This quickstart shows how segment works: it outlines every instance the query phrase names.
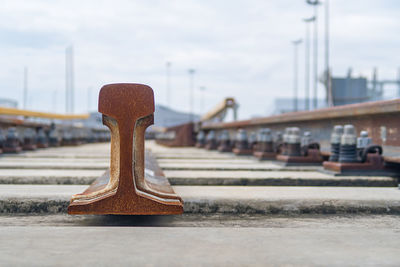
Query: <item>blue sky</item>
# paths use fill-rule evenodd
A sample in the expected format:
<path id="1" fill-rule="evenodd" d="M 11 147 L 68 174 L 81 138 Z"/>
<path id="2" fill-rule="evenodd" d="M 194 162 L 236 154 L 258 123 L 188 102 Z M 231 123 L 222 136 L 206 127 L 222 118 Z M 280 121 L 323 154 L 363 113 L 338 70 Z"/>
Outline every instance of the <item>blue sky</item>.
<path id="1" fill-rule="evenodd" d="M 24 65 L 29 68 L 28 109 L 63 112 L 65 91 L 65 48 L 72 43 L 75 53 L 75 112 L 86 112 L 89 107 L 96 110 L 97 92 L 103 84 L 118 82 L 136 82 L 150 85 L 155 91 L 156 103 L 166 104 L 166 62 L 171 61 L 171 107 L 184 111 L 189 111 L 189 87 L 188 68 L 196 68 L 195 83 L 195 111 L 200 112 L 201 85 L 206 87 L 204 94 L 205 108 L 210 109 L 228 95 L 235 97 L 240 104 L 239 117 L 245 118 L 255 115 L 266 115 L 273 110 L 273 98 L 292 96 L 292 39 L 304 38 L 305 26 L 301 19 L 312 15 L 312 9 L 301 0 L 285 0 L 275 1 L 255 0 L 213 1 L 209 0 L 133 1 L 1 1 L 0 18 L 0 53 L 2 61 L 0 68 L 0 97 L 15 99 L 22 103 L 23 73 Z M 349 67 L 353 67 L 353 74 L 370 77 L 374 66 L 378 67 L 380 79 L 392 79 L 396 77 L 400 59 L 400 1 L 346 0 L 331 0 L 331 66 L 335 76 L 345 76 Z M 324 11 L 322 5 L 319 10 L 320 21 L 319 26 L 319 73 L 323 71 L 323 57 Z M 303 83 L 304 46 L 300 45 L 299 82 L 300 96 L 304 91 Z M 319 84 L 319 96 L 325 96 L 323 86 Z M 88 88 L 91 88 L 91 98 L 88 102 Z"/>

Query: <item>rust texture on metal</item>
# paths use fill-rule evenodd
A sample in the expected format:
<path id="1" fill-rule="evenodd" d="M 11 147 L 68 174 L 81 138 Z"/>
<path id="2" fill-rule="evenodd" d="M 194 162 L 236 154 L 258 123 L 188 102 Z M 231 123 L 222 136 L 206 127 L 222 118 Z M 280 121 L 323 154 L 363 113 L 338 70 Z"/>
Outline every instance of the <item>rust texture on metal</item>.
<path id="1" fill-rule="evenodd" d="M 173 214 L 181 214 L 183 210 L 182 199 L 176 195 L 166 178 L 157 171 L 145 169 L 145 161 L 144 138 L 146 128 L 153 123 L 154 103 L 153 91 L 149 86 L 138 84 L 110 84 L 102 87 L 99 97 L 99 110 L 103 115 L 103 123 L 111 130 L 111 157 L 110 170 L 97 180 L 83 193 L 72 196 L 71 202 L 68 208 L 68 214 L 115 214 L 138 215 Z"/>
<path id="2" fill-rule="evenodd" d="M 338 162 L 326 161 L 323 163 L 324 169 L 335 172 L 340 173 L 342 173 L 354 171 L 378 171 L 387 169 L 384 164 L 384 161 L 382 156 L 378 154 L 372 154 L 372 153 L 367 155 L 367 159 L 366 162 L 358 162 L 346 163 Z"/>
<path id="3" fill-rule="evenodd" d="M 317 149 L 308 149 L 307 154 L 305 155 L 277 155 L 277 160 L 289 164 L 313 164 L 318 165 L 322 164 L 323 160 L 323 158 L 319 150 Z"/>
<path id="4" fill-rule="evenodd" d="M 253 156 L 254 156 L 260 160 L 275 160 L 277 155 L 275 152 L 269 152 L 261 150 L 257 150 L 253 152 Z"/>
<path id="5" fill-rule="evenodd" d="M 206 144 L 204 148 L 207 150 L 217 150 L 218 148 L 218 144 L 215 140 L 211 141 L 211 140 L 207 143 L 209 144 Z"/>
<path id="6" fill-rule="evenodd" d="M 164 145 L 170 147 L 179 147 L 192 146 L 195 144 L 194 125 L 192 122 L 188 122 L 190 123 L 187 123 L 171 127 L 170 127 L 165 130 L 166 136 L 168 136 L 167 132 L 168 133 L 172 133 L 173 137 L 174 138 L 160 138 L 156 135 L 156 143 L 162 145 Z"/>
<path id="7" fill-rule="evenodd" d="M 206 141 L 205 149 L 208 150 L 217 150 L 219 144 L 215 135 L 215 133 L 214 131 L 210 131 L 207 136 Z"/>
<path id="8" fill-rule="evenodd" d="M 3 148 L 3 152 L 6 153 L 18 153 L 22 151 L 22 141 L 21 141 L 17 131 L 16 128 L 12 127 L 10 128 L 9 128 L 5 138 L 6 138 L 4 142 Z"/>
<path id="9" fill-rule="evenodd" d="M 251 155 L 253 154 L 253 150 L 247 147 L 247 148 L 243 146 L 240 146 L 233 148 L 232 151 L 235 155 Z"/>
<path id="10" fill-rule="evenodd" d="M 205 144 L 200 143 L 196 143 L 195 147 L 198 148 L 204 148 L 205 146 Z"/>
<path id="11" fill-rule="evenodd" d="M 262 118 L 258 118 L 227 123 L 211 123 L 203 125 L 203 129 L 233 128 L 244 127 L 252 125 L 262 125 L 280 123 L 287 123 L 317 120 L 325 120 L 349 117 L 353 118 L 359 116 L 378 115 L 383 114 L 400 113 L 400 99 L 396 99 L 394 100 L 380 101 L 347 105 L 321 109 L 311 111 L 293 112 L 272 116 Z"/>
<path id="12" fill-rule="evenodd" d="M 219 152 L 232 152 L 232 146 L 230 140 L 223 140 L 225 141 L 221 141 L 217 149 L 218 149 Z"/>

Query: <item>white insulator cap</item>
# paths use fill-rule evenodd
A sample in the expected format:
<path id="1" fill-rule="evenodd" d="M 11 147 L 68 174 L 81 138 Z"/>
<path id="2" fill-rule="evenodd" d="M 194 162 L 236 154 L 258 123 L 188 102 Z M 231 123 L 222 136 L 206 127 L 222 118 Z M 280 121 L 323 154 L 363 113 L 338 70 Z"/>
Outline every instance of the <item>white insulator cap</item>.
<path id="1" fill-rule="evenodd" d="M 27 138 L 33 138 L 36 134 L 36 133 L 32 128 L 28 128 L 24 130 L 24 132 L 23 136 Z"/>
<path id="2" fill-rule="evenodd" d="M 204 140 L 205 136 L 204 132 L 202 131 L 200 131 L 197 135 L 196 139 L 199 141 Z"/>
<path id="3" fill-rule="evenodd" d="M 307 131 L 305 132 L 304 132 L 301 143 L 303 147 L 304 146 L 309 145 L 311 143 L 312 139 L 311 132 Z"/>
<path id="4" fill-rule="evenodd" d="M 283 141 L 286 143 L 288 140 L 289 135 L 291 135 L 292 127 L 288 127 L 286 128 L 285 129 L 285 130 L 282 136 L 283 137 Z"/>
<path id="5" fill-rule="evenodd" d="M 257 134 L 254 132 L 252 132 L 249 137 L 248 141 L 250 142 L 248 143 L 253 143 L 257 141 Z"/>
<path id="6" fill-rule="evenodd" d="M 272 138 L 271 131 L 269 128 L 263 128 L 265 129 L 261 129 L 258 134 L 257 139 L 260 142 L 272 142 Z"/>
<path id="7" fill-rule="evenodd" d="M 207 135 L 206 140 L 211 141 L 209 140 L 214 140 L 215 138 L 215 131 L 211 130 Z"/>
<path id="8" fill-rule="evenodd" d="M 219 140 L 222 141 L 226 141 L 230 139 L 230 138 L 228 130 L 223 130 L 221 134 L 220 135 Z"/>
<path id="9" fill-rule="evenodd" d="M 247 139 L 247 132 L 243 129 L 239 129 L 236 136 L 236 140 L 239 141 L 247 141 L 248 137 Z"/>
<path id="10" fill-rule="evenodd" d="M 341 138 L 341 145 L 355 145 L 357 141 L 357 137 L 355 133 L 355 129 L 353 125 L 352 125 L 349 124 L 344 126 L 344 132 Z"/>
<path id="11" fill-rule="evenodd" d="M 282 132 L 278 131 L 279 132 L 276 132 L 274 141 L 276 142 L 284 141 L 283 140 Z"/>
<path id="12" fill-rule="evenodd" d="M 360 133 L 360 137 L 357 138 L 357 148 L 364 148 L 372 144 L 372 140 L 369 136 L 368 138 L 368 132 L 366 131 L 361 131 Z"/>
<path id="13" fill-rule="evenodd" d="M 301 139 L 300 134 L 300 129 L 297 127 L 291 127 L 290 133 L 287 137 L 287 143 L 292 144 L 296 144 L 300 143 Z"/>
<path id="14" fill-rule="evenodd" d="M 331 137 L 331 144 L 339 144 L 341 142 L 341 138 L 343 134 L 344 130 L 343 126 L 341 125 L 335 125 L 333 129 L 333 131 Z"/>

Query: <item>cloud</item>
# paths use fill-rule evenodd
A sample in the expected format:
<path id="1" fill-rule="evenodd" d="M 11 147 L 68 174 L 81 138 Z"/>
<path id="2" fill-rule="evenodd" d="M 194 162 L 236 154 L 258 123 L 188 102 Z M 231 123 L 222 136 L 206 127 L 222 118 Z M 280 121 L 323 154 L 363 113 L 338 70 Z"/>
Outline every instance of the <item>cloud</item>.
<path id="1" fill-rule="evenodd" d="M 312 15 L 312 9 L 302 1 L 285 0 L 279 1 L 245 0 L 229 1 L 196 1 L 192 0 L 142 1 L 115 0 L 110 1 L 6 1 L 0 12 L 0 51 L 4 63 L 0 68 L 0 96 L 22 100 L 22 74 L 24 65 L 29 67 L 29 89 L 32 108 L 38 109 L 64 111 L 64 73 L 65 47 L 74 44 L 75 68 L 76 112 L 87 111 L 87 90 L 91 86 L 93 97 L 103 84 L 115 82 L 135 82 L 149 84 L 155 90 L 156 102 L 166 104 L 165 63 L 171 60 L 172 108 L 189 111 L 189 80 L 187 72 L 189 68 L 196 68 L 195 82 L 196 112 L 200 110 L 200 86 L 207 87 L 204 93 L 206 108 L 210 108 L 227 96 L 235 96 L 241 105 L 240 117 L 245 118 L 257 114 L 266 115 L 266 111 L 272 110 L 273 98 L 292 96 L 292 49 L 291 41 L 304 36 L 304 24 L 301 19 Z M 343 76 L 349 66 L 353 66 L 355 73 L 370 74 L 372 66 L 380 67 L 380 77 L 393 78 L 397 62 L 394 55 L 398 54 L 399 37 L 397 33 L 399 5 L 398 1 L 351 1 L 337 0 L 331 1 L 331 60 L 334 74 Z M 323 10 L 321 6 L 320 13 L 319 71 L 323 72 Z M 300 46 L 300 90 L 303 91 L 304 46 Z M 319 96 L 325 95 L 322 85 L 319 89 Z M 56 94 L 56 106 L 53 100 Z"/>

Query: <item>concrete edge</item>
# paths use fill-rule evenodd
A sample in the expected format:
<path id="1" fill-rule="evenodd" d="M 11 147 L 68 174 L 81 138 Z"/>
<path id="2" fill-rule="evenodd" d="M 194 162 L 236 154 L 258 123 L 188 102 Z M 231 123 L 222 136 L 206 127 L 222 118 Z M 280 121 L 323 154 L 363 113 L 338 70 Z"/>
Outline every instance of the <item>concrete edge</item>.
<path id="1" fill-rule="evenodd" d="M 339 200 L 331 201 L 316 200 L 308 201 L 297 200 L 283 201 L 249 200 L 241 201 L 232 199 L 214 200 L 184 199 L 184 212 L 194 214 L 273 214 L 291 215 L 308 214 L 392 214 L 400 215 L 400 201 L 366 201 L 362 200 L 354 201 Z M 66 213 L 70 200 L 58 199 L 38 198 L 34 199 L 20 198 L 10 198 L 8 199 L 0 199 L 0 214 L 45 214 Z"/>

